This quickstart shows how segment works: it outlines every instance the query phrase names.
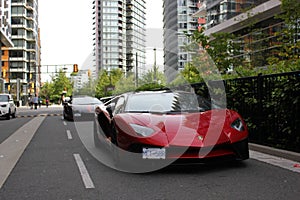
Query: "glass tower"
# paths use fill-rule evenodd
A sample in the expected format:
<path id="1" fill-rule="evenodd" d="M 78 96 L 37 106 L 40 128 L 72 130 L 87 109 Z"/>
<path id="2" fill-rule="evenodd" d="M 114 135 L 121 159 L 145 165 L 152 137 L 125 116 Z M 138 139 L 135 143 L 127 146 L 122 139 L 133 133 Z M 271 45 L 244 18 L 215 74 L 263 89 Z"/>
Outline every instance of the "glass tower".
<path id="1" fill-rule="evenodd" d="M 16 89 L 16 85 L 18 84 L 20 89 L 21 96 L 23 96 L 24 103 L 27 100 L 26 95 L 32 95 L 38 92 L 37 89 L 40 84 L 40 77 L 39 73 L 40 67 L 40 44 L 39 39 L 38 16 L 38 0 L 11 0 L 11 13 L 12 35 L 12 41 L 15 46 L 9 49 L 10 81 L 12 89 Z"/>
<path id="2" fill-rule="evenodd" d="M 96 71 L 98 72 L 102 69 L 109 70 L 119 68 L 126 72 L 132 71 L 137 67 L 143 67 L 145 64 L 145 31 L 145 1 L 141 0 L 102 0 L 100 1 L 93 1 L 94 17 L 94 52 Z"/>

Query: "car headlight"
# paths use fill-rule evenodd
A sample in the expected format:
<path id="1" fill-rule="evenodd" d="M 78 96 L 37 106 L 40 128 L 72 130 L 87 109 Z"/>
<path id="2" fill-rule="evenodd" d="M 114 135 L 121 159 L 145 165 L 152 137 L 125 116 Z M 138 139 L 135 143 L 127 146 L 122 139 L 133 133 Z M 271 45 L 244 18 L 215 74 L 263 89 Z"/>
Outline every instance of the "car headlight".
<path id="1" fill-rule="evenodd" d="M 153 134 L 154 132 L 154 130 L 150 128 L 143 126 L 135 124 L 130 124 L 130 125 L 134 130 L 136 133 L 142 136 L 147 137 Z"/>
<path id="2" fill-rule="evenodd" d="M 2 105 L 0 106 L 2 107 L 6 107 L 8 105 L 6 104 Z"/>
<path id="3" fill-rule="evenodd" d="M 232 128 L 236 129 L 236 130 L 241 132 L 245 130 L 245 128 L 243 124 L 241 119 L 239 118 L 235 120 L 231 125 Z"/>

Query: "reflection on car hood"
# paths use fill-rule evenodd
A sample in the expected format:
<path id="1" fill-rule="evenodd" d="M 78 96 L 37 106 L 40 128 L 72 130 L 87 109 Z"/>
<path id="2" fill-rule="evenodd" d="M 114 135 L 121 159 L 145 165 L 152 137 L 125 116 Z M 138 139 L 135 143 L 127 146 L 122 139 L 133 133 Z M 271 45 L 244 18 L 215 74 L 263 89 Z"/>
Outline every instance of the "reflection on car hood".
<path id="1" fill-rule="evenodd" d="M 94 113 L 95 111 L 95 109 L 96 105 L 72 105 L 72 108 L 73 112 L 88 113 Z"/>
<path id="2" fill-rule="evenodd" d="M 118 115 L 128 124 L 132 123 L 152 128 L 156 133 L 161 134 L 165 134 L 168 141 L 167 143 L 171 145 L 176 145 L 203 146 L 203 145 L 207 146 L 214 145 L 217 143 L 224 143 L 229 140 L 226 134 L 224 134 L 230 126 L 231 111 L 227 110 L 212 110 L 200 113 L 187 113 L 172 115 L 165 114 L 135 113 L 127 113 Z"/>

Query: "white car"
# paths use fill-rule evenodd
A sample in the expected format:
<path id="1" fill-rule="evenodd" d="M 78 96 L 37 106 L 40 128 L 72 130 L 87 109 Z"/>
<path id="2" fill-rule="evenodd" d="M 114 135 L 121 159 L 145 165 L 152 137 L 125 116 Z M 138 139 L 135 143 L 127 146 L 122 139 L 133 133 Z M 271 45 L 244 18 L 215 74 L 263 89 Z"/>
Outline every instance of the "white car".
<path id="1" fill-rule="evenodd" d="M 12 96 L 9 94 L 0 94 L 0 117 L 6 117 L 7 120 L 9 120 L 11 115 L 14 119 L 16 116 L 16 107 L 13 100 Z"/>

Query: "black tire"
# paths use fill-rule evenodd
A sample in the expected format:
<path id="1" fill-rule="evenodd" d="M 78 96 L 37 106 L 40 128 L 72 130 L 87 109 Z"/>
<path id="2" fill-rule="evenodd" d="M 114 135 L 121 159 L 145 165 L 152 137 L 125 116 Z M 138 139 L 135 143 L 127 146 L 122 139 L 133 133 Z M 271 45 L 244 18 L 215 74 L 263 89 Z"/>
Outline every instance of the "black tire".
<path id="1" fill-rule="evenodd" d="M 120 148 L 118 145 L 117 138 L 117 132 L 115 126 L 114 122 L 113 124 L 112 122 L 111 129 L 112 130 L 111 141 L 113 146 L 112 147 L 113 161 L 113 165 L 114 163 L 115 167 L 120 167 L 122 164 L 121 156 L 122 158 L 121 154 L 120 156 L 122 150 Z"/>
<path id="2" fill-rule="evenodd" d="M 16 118 L 16 108 L 13 114 L 12 113 L 12 118 Z"/>

